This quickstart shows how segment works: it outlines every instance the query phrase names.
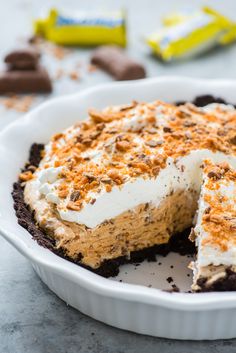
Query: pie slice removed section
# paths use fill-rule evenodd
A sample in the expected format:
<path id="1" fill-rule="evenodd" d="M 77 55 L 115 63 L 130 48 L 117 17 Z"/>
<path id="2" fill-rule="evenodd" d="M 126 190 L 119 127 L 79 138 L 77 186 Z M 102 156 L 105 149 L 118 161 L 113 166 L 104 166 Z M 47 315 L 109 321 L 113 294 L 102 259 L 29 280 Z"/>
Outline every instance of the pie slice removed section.
<path id="1" fill-rule="evenodd" d="M 215 164 L 209 160 L 205 160 L 203 167 L 203 182 L 199 202 L 199 206 L 196 225 L 190 236 L 194 236 L 197 248 L 197 257 L 196 262 L 191 264 L 194 274 L 194 279 L 192 287 L 193 291 L 211 291 L 215 290 L 219 291 L 236 290 L 236 171 L 226 162 Z"/>

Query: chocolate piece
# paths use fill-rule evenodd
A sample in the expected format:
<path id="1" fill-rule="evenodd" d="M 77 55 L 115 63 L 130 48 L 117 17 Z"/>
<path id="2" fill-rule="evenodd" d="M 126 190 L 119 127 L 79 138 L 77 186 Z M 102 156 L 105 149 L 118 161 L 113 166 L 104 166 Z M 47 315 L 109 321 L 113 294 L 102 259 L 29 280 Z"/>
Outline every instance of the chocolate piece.
<path id="1" fill-rule="evenodd" d="M 45 69 L 39 67 L 37 70 L 23 70 L 25 71 L 18 70 L 8 71 L 0 73 L 0 94 L 15 93 L 49 93 L 52 89 L 51 82 L 47 73 Z"/>
<path id="2" fill-rule="evenodd" d="M 33 70 L 37 68 L 38 63 L 40 55 L 40 53 L 34 49 L 32 48 L 27 48 L 25 49 L 15 50 L 11 52 L 6 56 L 4 62 L 8 65 L 10 70 Z"/>
<path id="3" fill-rule="evenodd" d="M 27 61 L 20 61 L 15 63 L 9 64 L 8 65 L 8 69 L 7 69 L 8 71 L 19 70 L 35 70 L 37 69 L 37 65 L 39 65 L 35 62 Z"/>
<path id="4" fill-rule="evenodd" d="M 52 88 L 51 82 L 49 77 L 45 69 L 41 68 L 38 63 L 39 62 L 40 54 L 36 49 L 28 47 L 30 48 L 15 50 L 9 53 L 5 58 L 5 62 L 7 65 L 7 69 L 0 74 L 0 94 L 15 93 L 47 93 L 51 92 Z"/>
<path id="5" fill-rule="evenodd" d="M 132 80 L 144 78 L 146 76 L 144 67 L 143 66 L 127 56 L 123 50 L 118 47 L 114 46 L 101 46 L 93 52 L 91 59 L 91 63 L 99 67 L 111 75 L 117 80 Z"/>

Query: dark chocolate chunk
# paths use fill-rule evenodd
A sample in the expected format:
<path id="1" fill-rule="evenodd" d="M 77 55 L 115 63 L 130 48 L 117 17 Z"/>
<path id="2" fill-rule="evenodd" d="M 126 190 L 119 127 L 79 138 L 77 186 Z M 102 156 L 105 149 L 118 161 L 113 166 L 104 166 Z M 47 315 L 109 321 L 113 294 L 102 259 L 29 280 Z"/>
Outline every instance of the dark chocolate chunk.
<path id="1" fill-rule="evenodd" d="M 70 200 L 73 202 L 75 202 L 80 199 L 81 195 L 79 190 L 75 191 L 73 191 L 70 196 Z"/>
<path id="2" fill-rule="evenodd" d="M 90 183 L 96 180 L 96 177 L 93 175 L 89 173 L 84 173 L 83 176 L 85 176 L 88 180 L 89 184 Z"/>
<path id="3" fill-rule="evenodd" d="M 220 169 L 218 168 L 216 168 L 212 170 L 208 173 L 207 177 L 208 176 L 210 178 L 214 180 L 218 180 L 221 179 L 222 175 L 222 173 Z"/>
<path id="4" fill-rule="evenodd" d="M 167 126 L 164 126 L 163 128 L 163 132 L 170 133 L 172 132 L 171 128 Z"/>
<path id="5" fill-rule="evenodd" d="M 26 71 L 28 70 L 20 71 L 16 70 L 3 72 L 0 74 L 0 94 L 15 93 L 48 93 L 52 91 L 52 87 L 50 79 L 45 69 L 41 68 L 36 69 L 38 70 L 32 70 Z"/>
<path id="6" fill-rule="evenodd" d="M 6 56 L 4 62 L 9 65 L 10 70 L 33 70 L 37 68 L 38 63 L 40 55 L 40 53 L 34 49 L 32 48 L 25 48 L 27 49 L 23 49 L 15 50 L 11 52 Z"/>
<path id="7" fill-rule="evenodd" d="M 132 80 L 144 78 L 146 76 L 144 67 L 139 63 L 128 57 L 122 49 L 118 47 L 114 46 L 101 46 L 93 52 L 91 59 L 91 63 L 99 67 L 108 73 L 112 76 L 117 80 Z"/>
<path id="8" fill-rule="evenodd" d="M 8 64 L 8 66 L 7 71 L 22 70 L 22 71 L 27 70 L 36 70 L 38 65 L 38 63 L 37 62 L 25 61 L 19 61 L 19 62 L 12 64 Z"/>
<path id="9" fill-rule="evenodd" d="M 230 138 L 229 141 L 231 144 L 236 145 L 236 134 Z"/>

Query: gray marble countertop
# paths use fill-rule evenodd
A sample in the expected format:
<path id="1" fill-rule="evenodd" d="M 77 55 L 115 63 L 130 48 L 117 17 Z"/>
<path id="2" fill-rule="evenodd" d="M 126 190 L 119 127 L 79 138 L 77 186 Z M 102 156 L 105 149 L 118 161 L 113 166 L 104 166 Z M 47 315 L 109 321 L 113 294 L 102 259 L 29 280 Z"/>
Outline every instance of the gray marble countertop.
<path id="1" fill-rule="evenodd" d="M 107 326 L 88 317 L 67 306 L 50 291 L 40 280 L 34 272 L 28 261 L 0 237 L 0 352 L 7 353 L 71 353 L 75 352 L 90 353 L 142 353 L 164 352 L 179 353 L 210 352 L 232 353 L 236 351 L 236 340 L 225 340 L 206 342 L 177 341 L 138 335 Z M 236 54 L 236 44 L 220 50 L 214 50 L 210 53 L 189 61 L 166 65 L 159 62 L 149 54 L 147 47 L 143 44 L 142 37 L 159 26 L 162 15 L 172 10 L 185 7 L 189 4 L 189 0 L 148 0 L 144 1 L 140 0 L 100 0 L 59 0 L 55 3 L 72 8 L 105 8 L 125 6 L 128 10 L 129 18 L 129 53 L 144 62 L 147 69 L 148 76 L 173 75 L 182 75 L 196 77 L 223 78 L 236 78 L 235 62 Z M 0 52 L 1 56 L 22 37 L 30 35 L 31 17 L 37 16 L 41 8 L 55 4 L 53 0 L 44 1 L 30 0 L 10 0 L 0 2 L 0 23 L 1 33 L 6 34 L 0 38 Z M 57 84 L 53 95 L 67 94 L 76 90 L 81 90 L 92 85 L 109 80 L 105 75 L 99 73 L 92 77 L 84 75 L 78 84 L 62 82 Z M 225 14 L 236 16 L 236 2 L 232 0 L 214 0 L 214 7 L 223 10 Z M 20 114 L 10 111 L 5 111 L 0 109 L 0 129 L 12 120 L 20 118 Z M 90 54 L 90 50 L 79 50 L 75 53 L 82 60 L 86 62 Z M 197 7 L 205 2 L 196 0 L 193 5 Z"/>

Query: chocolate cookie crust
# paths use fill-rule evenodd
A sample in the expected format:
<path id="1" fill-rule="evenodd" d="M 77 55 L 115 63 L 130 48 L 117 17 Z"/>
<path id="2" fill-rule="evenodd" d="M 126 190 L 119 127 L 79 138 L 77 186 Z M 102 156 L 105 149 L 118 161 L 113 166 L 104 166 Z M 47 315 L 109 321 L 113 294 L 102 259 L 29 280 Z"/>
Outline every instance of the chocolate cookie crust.
<path id="1" fill-rule="evenodd" d="M 201 278 L 197 281 L 197 285 L 201 288 L 199 291 L 200 292 L 221 291 L 235 291 L 236 289 L 236 274 L 235 272 L 231 270 L 231 266 L 226 269 L 226 273 L 224 278 L 221 278 L 216 281 L 210 285 L 207 285 L 207 278 Z"/>

